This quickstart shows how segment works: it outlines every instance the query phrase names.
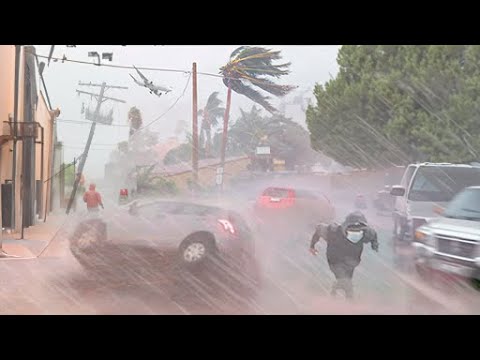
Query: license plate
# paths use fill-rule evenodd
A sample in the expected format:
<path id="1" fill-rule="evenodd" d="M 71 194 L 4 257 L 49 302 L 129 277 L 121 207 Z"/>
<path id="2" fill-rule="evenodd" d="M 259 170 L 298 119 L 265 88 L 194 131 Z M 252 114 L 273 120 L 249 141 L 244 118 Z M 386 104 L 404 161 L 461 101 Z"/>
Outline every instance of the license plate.
<path id="1" fill-rule="evenodd" d="M 271 199 L 270 197 L 270 202 L 279 202 L 282 200 L 280 198 L 276 198 L 272 197 Z"/>

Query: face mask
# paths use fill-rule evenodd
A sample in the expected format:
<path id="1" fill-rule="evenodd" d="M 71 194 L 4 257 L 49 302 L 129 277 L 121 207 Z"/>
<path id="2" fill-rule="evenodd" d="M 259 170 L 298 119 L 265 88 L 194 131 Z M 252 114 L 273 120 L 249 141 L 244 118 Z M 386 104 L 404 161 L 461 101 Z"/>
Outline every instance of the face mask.
<path id="1" fill-rule="evenodd" d="M 347 232 L 346 236 L 349 241 L 353 243 L 357 243 L 362 240 L 364 236 L 364 232 L 362 231 L 347 231 Z"/>

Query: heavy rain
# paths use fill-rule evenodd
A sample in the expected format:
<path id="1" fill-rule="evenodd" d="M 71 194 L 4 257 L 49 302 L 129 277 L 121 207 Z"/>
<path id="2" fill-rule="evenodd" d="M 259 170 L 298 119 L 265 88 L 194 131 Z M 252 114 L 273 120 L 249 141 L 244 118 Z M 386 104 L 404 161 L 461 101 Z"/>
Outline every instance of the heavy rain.
<path id="1" fill-rule="evenodd" d="M 0 45 L 0 210 L 0 314 L 224 314 L 245 315 L 312 314 L 480 314 L 480 130 L 478 126 L 480 86 L 480 45 L 347 45 L 339 46 L 227 45 L 217 46 L 77 45 Z"/>

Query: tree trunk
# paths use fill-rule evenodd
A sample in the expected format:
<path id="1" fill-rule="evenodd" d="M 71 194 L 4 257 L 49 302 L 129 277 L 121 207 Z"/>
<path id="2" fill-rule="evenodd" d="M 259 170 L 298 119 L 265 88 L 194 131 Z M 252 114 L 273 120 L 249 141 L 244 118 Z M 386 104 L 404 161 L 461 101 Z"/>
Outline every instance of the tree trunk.
<path id="1" fill-rule="evenodd" d="M 207 158 L 210 157 L 212 139 L 211 136 L 211 125 L 209 124 L 207 124 L 205 128 L 206 135 L 205 150 L 205 155 Z"/>
<path id="2" fill-rule="evenodd" d="M 206 154 L 206 148 L 205 131 L 203 124 L 202 124 L 199 137 L 199 148 L 200 152 L 204 157 Z"/>
<path id="3" fill-rule="evenodd" d="M 229 115 L 231 102 L 231 89 L 230 80 L 228 83 L 228 87 L 227 98 L 226 107 L 224 115 L 223 133 L 222 140 L 221 156 L 221 160 L 220 164 L 221 168 L 224 168 L 225 164 L 226 149 L 228 136 Z"/>

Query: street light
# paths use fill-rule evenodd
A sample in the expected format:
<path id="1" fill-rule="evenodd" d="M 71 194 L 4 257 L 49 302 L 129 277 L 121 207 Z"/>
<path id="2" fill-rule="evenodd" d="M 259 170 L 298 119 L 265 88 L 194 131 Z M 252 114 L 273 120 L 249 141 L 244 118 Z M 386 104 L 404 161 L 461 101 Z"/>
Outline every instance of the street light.
<path id="1" fill-rule="evenodd" d="M 112 61 L 113 57 L 113 53 L 102 53 L 102 55 L 100 59 L 100 55 L 98 52 L 94 51 L 92 52 L 88 52 L 88 57 L 93 57 L 97 58 L 97 64 L 95 65 L 99 66 L 101 65 L 101 58 L 106 60 L 111 61 Z"/>
<path id="2" fill-rule="evenodd" d="M 110 61 L 111 62 L 113 57 L 113 53 L 102 53 L 102 59 L 105 59 Z"/>
<path id="3" fill-rule="evenodd" d="M 94 52 L 96 51 L 92 52 L 88 52 L 88 57 L 95 57 L 97 58 L 97 62 L 99 62 L 95 65 L 100 65 L 100 54 L 99 56 L 98 52 Z"/>

